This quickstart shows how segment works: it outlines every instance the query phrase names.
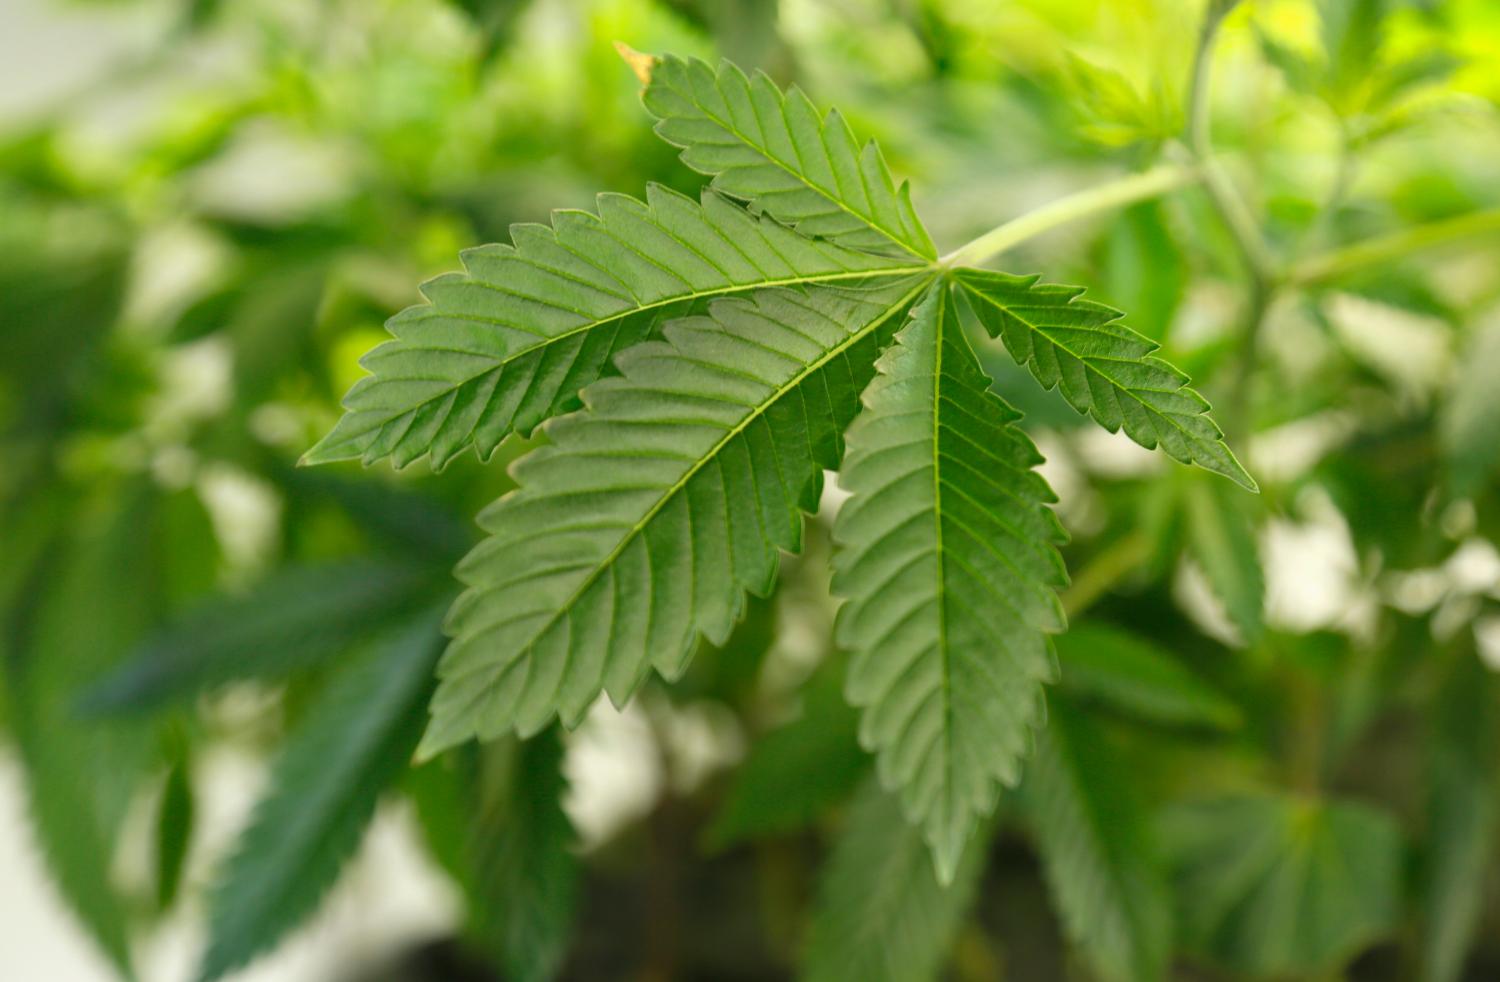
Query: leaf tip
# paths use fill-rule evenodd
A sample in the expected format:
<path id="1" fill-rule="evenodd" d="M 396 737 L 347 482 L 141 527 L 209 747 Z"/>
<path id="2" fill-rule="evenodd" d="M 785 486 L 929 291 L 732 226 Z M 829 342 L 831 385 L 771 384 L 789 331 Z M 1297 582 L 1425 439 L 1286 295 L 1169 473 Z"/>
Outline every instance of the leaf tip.
<path id="1" fill-rule="evenodd" d="M 660 60 L 658 57 L 637 51 L 626 43 L 616 40 L 614 46 L 616 51 L 622 59 L 627 64 L 643 86 L 648 86 L 651 82 L 653 70 Z"/>

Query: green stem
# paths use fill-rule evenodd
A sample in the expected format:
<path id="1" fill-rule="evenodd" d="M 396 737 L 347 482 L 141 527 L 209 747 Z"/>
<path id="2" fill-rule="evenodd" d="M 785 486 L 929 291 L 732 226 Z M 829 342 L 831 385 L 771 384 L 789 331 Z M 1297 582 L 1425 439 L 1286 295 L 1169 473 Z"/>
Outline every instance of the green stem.
<path id="1" fill-rule="evenodd" d="M 1151 540 L 1144 532 L 1136 531 L 1116 540 L 1097 554 L 1072 578 L 1072 582 L 1059 597 L 1069 620 L 1075 619 L 1094 604 L 1120 581 L 1137 569 L 1150 557 L 1152 546 Z"/>
<path id="2" fill-rule="evenodd" d="M 1302 287 L 1319 284 L 1392 260 L 1422 249 L 1435 247 L 1482 235 L 1500 232 L 1500 208 L 1479 211 L 1401 230 L 1314 256 L 1293 268 L 1287 278 L 1288 285 Z"/>
<path id="3" fill-rule="evenodd" d="M 1249 300 L 1245 314 L 1234 382 L 1223 418 L 1230 440 L 1242 439 L 1250 430 L 1250 390 L 1258 358 L 1259 336 L 1277 286 L 1276 260 L 1247 205 L 1213 154 L 1210 123 L 1210 83 L 1213 48 L 1223 21 L 1240 0 L 1211 0 L 1199 33 L 1190 75 L 1187 138 L 1189 151 L 1202 169 L 1205 192 L 1230 233 L 1249 278 Z"/>
<path id="4" fill-rule="evenodd" d="M 1142 173 L 1128 175 L 1064 197 L 999 226 L 944 256 L 940 261 L 943 266 L 977 265 L 1037 235 L 1076 220 L 1154 197 L 1197 182 L 1200 178 L 1200 169 L 1193 165 L 1166 164 Z"/>
<path id="5" fill-rule="evenodd" d="M 1239 0 L 1212 0 L 1200 30 L 1192 66 L 1189 87 L 1188 149 L 1202 170 L 1205 190 L 1231 235 L 1250 276 L 1264 285 L 1274 281 L 1275 261 L 1251 213 L 1226 173 L 1214 156 L 1211 141 L 1210 99 L 1212 54 L 1221 23 Z"/>

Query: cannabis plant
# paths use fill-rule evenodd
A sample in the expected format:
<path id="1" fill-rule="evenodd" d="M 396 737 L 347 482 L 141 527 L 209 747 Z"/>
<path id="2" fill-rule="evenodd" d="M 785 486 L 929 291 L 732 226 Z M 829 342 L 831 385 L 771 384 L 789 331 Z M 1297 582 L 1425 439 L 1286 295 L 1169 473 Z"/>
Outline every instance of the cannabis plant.
<path id="1" fill-rule="evenodd" d="M 1192 2 L 1197 34 L 1177 37 L 1184 4 L 1147 3 L 1157 43 L 1149 85 L 1072 54 L 1091 46 L 1037 26 L 1089 10 L 1109 45 L 1126 46 L 1111 3 L 1016 0 L 1019 22 L 932 0 L 819 27 L 807 4 L 772 4 L 660 0 L 341 3 L 321 26 L 279 6 L 187 4 L 182 39 L 248 19 L 265 46 L 256 85 L 217 93 L 118 167 L 67 168 L 68 128 L 0 141 L 0 274 L 0 343 L 0 722 L 19 763 L 38 844 L 59 893 L 119 974 L 160 975 L 141 929 L 204 911 L 200 979 L 226 977 L 298 935 L 349 871 L 373 824 L 405 831 L 462 901 L 424 976 L 550 979 L 1060 980 L 1486 978 L 1500 932 L 1492 899 L 1500 809 L 1500 686 L 1480 655 L 1500 607 L 1500 319 L 1495 264 L 1500 87 L 1479 63 L 1500 35 L 1476 4 Z M 213 202 L 214 166 L 267 121 L 365 152 L 337 204 L 294 217 Z M 217 797 L 225 747 L 268 760 L 266 785 L 228 849 L 212 849 Z M 174 251 L 201 238 L 214 274 L 172 303 L 139 270 L 175 267 Z M 931 87 L 861 109 L 863 86 L 906 84 L 869 53 L 919 60 Z M 603 774 L 642 798 L 601 829 L 589 810 Z M 1287 569 L 1312 538 L 1349 540 L 1345 568 Z M 1232 13 L 1234 75 L 1209 113 L 1217 38 Z M 537 225 L 505 223 L 601 186 L 625 189 Z M 732 54 L 727 60 L 609 50 L 609 38 L 638 31 L 654 48 Z M 1338 609 L 1312 618 L 1288 596 L 1338 587 Z M 559 9 L 578 14 L 582 39 L 552 30 Z M 1046 179 L 1016 195 L 1023 159 Z"/>

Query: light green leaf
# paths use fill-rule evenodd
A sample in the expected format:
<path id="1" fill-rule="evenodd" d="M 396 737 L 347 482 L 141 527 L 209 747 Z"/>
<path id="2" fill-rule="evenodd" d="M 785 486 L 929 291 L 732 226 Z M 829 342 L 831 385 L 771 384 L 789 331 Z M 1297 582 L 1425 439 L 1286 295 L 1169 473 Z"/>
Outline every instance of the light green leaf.
<path id="1" fill-rule="evenodd" d="M 434 613 L 406 624 L 339 675 L 308 712 L 306 724 L 291 735 L 273 767 L 269 788 L 213 887 L 209 902 L 209 943 L 198 975 L 203 981 L 217 979 L 271 948 L 285 933 L 313 911 L 359 843 L 381 794 L 404 771 L 423 728 L 423 709 L 433 689 L 432 672 L 442 643 Z"/>
<path id="2" fill-rule="evenodd" d="M 1047 504 L 1056 498 L 1033 468 L 1042 458 L 1014 423 L 1020 416 L 994 394 L 965 337 L 947 285 L 933 286 L 877 366 L 878 374 L 862 396 L 864 410 L 850 428 L 840 484 L 851 493 L 837 518 L 834 592 L 849 599 L 839 615 L 836 639 L 852 652 L 847 696 L 863 709 L 861 741 L 875 752 L 882 782 L 899 793 L 910 818 L 925 829 L 942 880 L 951 879 L 962 848 L 981 817 L 993 809 L 1000 783 L 1014 784 L 1033 729 L 1044 720 L 1042 683 L 1055 677 L 1055 661 L 1046 633 L 1063 630 L 1064 616 L 1054 589 L 1067 581 L 1057 547 L 1066 537 Z"/>
<path id="3" fill-rule="evenodd" d="M 660 119 L 655 130 L 667 142 L 682 148 L 682 161 L 695 170 L 713 177 L 712 187 L 740 199 L 806 235 L 853 248 L 928 260 L 936 259 L 936 249 L 912 207 L 907 183 L 896 186 L 877 144 L 871 139 L 860 148 L 843 117 L 834 109 L 823 116 L 796 86 L 784 93 L 761 71 L 749 78 L 735 65 L 722 61 L 717 71 L 702 61 L 667 55 L 652 60 L 642 98 L 647 110 Z"/>
<path id="4" fill-rule="evenodd" d="M 847 824 L 827 864 L 811 926 L 802 982 L 923 982 L 937 977 L 975 894 L 988 852 L 988 834 L 975 836 L 965 849 L 947 886 L 937 880 L 921 833 L 904 820 L 900 803 L 873 780 L 867 782 L 852 808 Z"/>
<path id="5" fill-rule="evenodd" d="M 470 931 L 478 946 L 492 954 L 510 982 L 542 982 L 553 977 L 566 954 L 577 892 L 578 864 L 572 851 L 575 835 L 560 803 L 566 789 L 562 771 L 562 743 L 555 728 L 527 741 L 508 741 L 484 749 L 477 807 L 470 815 L 462 881 L 469 904 Z"/>
<path id="6" fill-rule="evenodd" d="M 1235 705 L 1151 641 L 1121 629 L 1096 623 L 1071 626 L 1056 642 L 1061 666 L 1061 687 L 1073 695 L 1098 702 L 1141 719 L 1169 725 L 1203 727 L 1226 730 L 1238 727 L 1243 717 Z"/>
<path id="7" fill-rule="evenodd" d="M 701 206 L 683 195 L 652 184 L 644 202 L 617 193 L 598 196 L 598 215 L 578 210 L 556 210 L 552 226 L 529 224 L 511 226 L 512 245 L 488 245 L 462 253 L 466 272 L 442 275 L 422 286 L 428 303 L 399 313 L 386 324 L 394 338 L 361 359 L 371 375 L 359 381 L 344 399 L 344 418 L 304 458 L 305 464 L 359 458 L 368 465 L 388 456 L 400 468 L 428 453 L 438 469 L 472 443 L 485 460 L 511 431 L 527 434 L 538 424 L 573 405 L 580 390 L 607 372 L 615 353 L 656 334 L 664 321 L 696 311 L 705 300 L 767 286 L 837 282 L 903 265 L 898 262 L 807 239 L 767 219 L 754 217 L 716 193 L 704 192 Z"/>
<path id="8" fill-rule="evenodd" d="M 1152 354 L 1159 345 L 1118 323 L 1122 312 L 1082 297 L 1082 288 L 1037 282 L 1037 277 L 961 268 L 953 274 L 970 309 L 991 336 L 1000 338 L 1015 361 L 1027 368 L 1046 389 L 1057 387 L 1076 411 L 1088 414 L 1112 433 L 1122 429 L 1132 440 L 1151 450 L 1159 446 L 1175 460 L 1196 464 L 1227 477 L 1253 492 L 1258 487 L 1223 443 L 1223 434 L 1207 415 L 1209 403 L 1187 385 L 1187 376 Z"/>
<path id="9" fill-rule="evenodd" d="M 1494 383 L 1500 376 L 1500 316 L 1495 316 L 1476 326 L 1459 367 L 1456 381 L 1440 415 L 1440 440 L 1445 453 L 1448 472 L 1454 493 L 1461 497 L 1473 496 L 1481 489 L 1500 464 L 1500 404 L 1500 387 Z"/>
<path id="10" fill-rule="evenodd" d="M 1217 482 L 1195 481 L 1186 488 L 1186 550 L 1200 566 L 1211 589 L 1223 604 L 1229 617 L 1247 642 L 1255 643 L 1264 632 L 1264 576 L 1259 557 L 1254 524 L 1245 499 Z"/>
<path id="11" fill-rule="evenodd" d="M 321 566 L 293 566 L 278 570 L 242 595 L 223 595 L 201 603 L 178 622 L 137 647 L 132 659 L 89 687 L 80 700 L 80 708 L 89 713 L 137 712 L 191 697 L 214 686 L 237 679 L 278 677 L 292 670 L 319 664 L 391 621 L 434 599 L 438 593 L 432 571 L 406 563 L 362 559 Z"/>
<path id="12" fill-rule="evenodd" d="M 1035 759 L 1028 766 L 1019 792 L 1055 903 L 1070 939 L 1078 944 L 1101 979 L 1143 982 L 1164 978 L 1171 946 L 1172 922 L 1171 897 L 1127 770 L 1110 752 L 1106 735 L 1066 701 L 1053 699 L 1048 725 L 1039 734 Z"/>
<path id="13" fill-rule="evenodd" d="M 549 443 L 515 463 L 517 487 L 479 517 L 489 536 L 462 562 L 457 574 L 469 587 L 450 612 L 447 629 L 454 639 L 440 666 L 441 682 L 422 752 L 427 755 L 474 736 L 489 739 L 509 731 L 536 733 L 555 716 L 574 723 L 603 688 L 617 703 L 625 700 L 653 666 L 669 678 L 680 674 L 700 635 L 721 645 L 741 611 L 745 590 L 764 594 L 773 584 L 780 551 L 800 544 L 803 511 L 817 505 L 822 470 L 838 463 L 843 428 L 858 409 L 858 391 L 872 374 L 874 355 L 928 279 L 922 276 L 862 286 L 769 291 L 713 304 L 709 313 L 670 324 L 664 340 L 637 346 L 618 360 L 621 377 L 602 380 L 584 392 L 585 409 L 547 424 Z"/>
<path id="14" fill-rule="evenodd" d="M 829 660 L 805 685 L 800 716 L 757 740 L 739 768 L 721 810 L 707 834 L 710 842 L 718 848 L 746 839 L 788 832 L 802 827 L 831 806 L 847 797 L 868 769 L 869 759 L 857 740 L 857 714 L 842 696 L 843 660 Z"/>
<path id="15" fill-rule="evenodd" d="M 1391 929 L 1398 912 L 1401 851 L 1400 831 L 1391 816 L 1361 804 L 1274 793 L 1255 793 L 1176 805 L 1163 816 L 1158 839 L 1174 872 L 1179 922 L 1184 942 L 1236 971 L 1260 975 L 1308 976 L 1333 969 Z"/>
<path id="16" fill-rule="evenodd" d="M 1497 768 L 1500 764 L 1500 686 L 1477 656 L 1465 651 L 1436 701 L 1427 771 L 1427 828 L 1420 900 L 1423 925 L 1420 964 L 1422 982 L 1456 982 L 1461 976 L 1483 910 L 1485 885 L 1494 863 L 1496 830 L 1500 822 L 1500 789 L 1497 785 Z"/>

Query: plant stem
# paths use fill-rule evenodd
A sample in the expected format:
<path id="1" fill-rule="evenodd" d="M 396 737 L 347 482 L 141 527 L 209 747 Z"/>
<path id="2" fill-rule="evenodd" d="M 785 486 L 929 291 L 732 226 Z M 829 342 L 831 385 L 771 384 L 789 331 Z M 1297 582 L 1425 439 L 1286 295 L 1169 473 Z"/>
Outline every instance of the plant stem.
<path id="1" fill-rule="evenodd" d="M 1117 583 L 1139 567 L 1151 554 L 1152 542 L 1144 532 L 1136 531 L 1115 541 L 1098 553 L 1080 570 L 1060 596 L 1065 613 L 1071 621 L 1092 606 Z"/>
<path id="2" fill-rule="evenodd" d="M 1155 197 L 1199 181 L 1202 172 L 1197 165 L 1165 164 L 1144 172 L 1125 176 L 1064 197 L 998 226 L 943 257 L 940 261 L 943 266 L 977 265 L 1037 235 L 1078 219 Z"/>
<path id="3" fill-rule="evenodd" d="M 1211 0 L 1199 33 L 1190 76 L 1187 136 L 1188 149 L 1202 171 L 1205 191 L 1235 243 L 1249 279 L 1249 300 L 1245 314 L 1235 380 L 1223 418 L 1230 439 L 1241 439 L 1249 429 L 1250 388 L 1258 355 L 1258 339 L 1267 312 L 1273 300 L 1277 282 L 1276 261 L 1248 207 L 1213 154 L 1210 129 L 1210 81 L 1213 49 L 1223 20 L 1237 5 L 1239 0 Z"/>
<path id="4" fill-rule="evenodd" d="M 1500 208 L 1479 211 L 1401 230 L 1314 256 L 1293 268 L 1285 279 L 1288 285 L 1302 287 L 1326 282 L 1425 248 L 1430 248 L 1485 234 L 1500 232 Z"/>

